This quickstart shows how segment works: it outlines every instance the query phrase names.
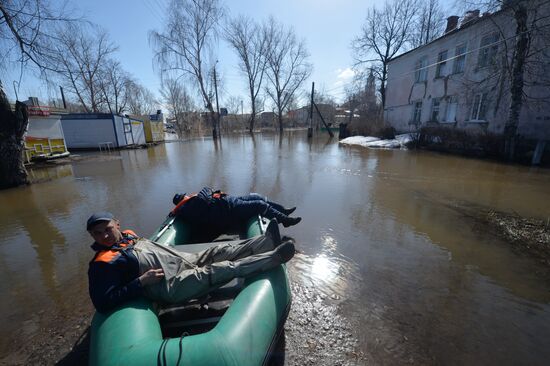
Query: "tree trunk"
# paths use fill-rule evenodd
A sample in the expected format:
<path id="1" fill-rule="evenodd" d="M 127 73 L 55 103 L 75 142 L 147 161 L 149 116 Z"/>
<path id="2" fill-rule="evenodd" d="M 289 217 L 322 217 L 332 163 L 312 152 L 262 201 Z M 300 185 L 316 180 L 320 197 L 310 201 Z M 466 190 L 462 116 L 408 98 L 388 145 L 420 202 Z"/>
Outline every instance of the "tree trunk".
<path id="1" fill-rule="evenodd" d="M 254 88 L 252 87 L 250 87 L 251 107 L 251 114 L 249 124 L 249 132 L 253 134 L 255 120 L 256 108 L 256 97 L 254 94 Z"/>
<path id="2" fill-rule="evenodd" d="M 0 83 L 0 189 L 13 187 L 29 183 L 26 170 L 24 166 L 24 142 L 23 138 L 28 124 L 28 114 L 26 105 L 18 101 L 16 103 L 15 113 L 12 110 Z"/>
<path id="3" fill-rule="evenodd" d="M 212 108 L 209 114 L 210 123 L 212 127 L 212 137 L 213 139 L 217 139 L 218 137 L 218 133 L 216 121 L 215 113 Z"/>
<path id="4" fill-rule="evenodd" d="M 516 31 L 516 40 L 513 63 L 512 73 L 510 89 L 511 93 L 509 112 L 504 131 L 505 143 L 505 154 L 509 160 L 513 160 L 515 152 L 515 148 L 517 131 L 522 104 L 524 80 L 524 67 L 528 49 L 527 16 L 527 10 L 523 4 L 518 4 L 514 12 L 514 16 L 517 24 Z"/>
<path id="5" fill-rule="evenodd" d="M 385 87 L 386 87 L 387 67 L 387 63 L 386 61 L 383 65 L 382 72 L 380 83 L 381 104 L 381 112 L 383 113 L 385 107 L 386 97 L 386 91 Z"/>
<path id="6" fill-rule="evenodd" d="M 283 131 L 283 120 L 282 111 L 279 107 L 278 111 L 279 111 L 278 115 L 279 131 L 282 135 Z"/>
<path id="7" fill-rule="evenodd" d="M 255 112 L 256 114 L 255 106 L 255 102 L 253 99 L 252 108 L 249 125 L 249 132 L 252 133 L 253 133 L 254 129 L 255 119 Z"/>

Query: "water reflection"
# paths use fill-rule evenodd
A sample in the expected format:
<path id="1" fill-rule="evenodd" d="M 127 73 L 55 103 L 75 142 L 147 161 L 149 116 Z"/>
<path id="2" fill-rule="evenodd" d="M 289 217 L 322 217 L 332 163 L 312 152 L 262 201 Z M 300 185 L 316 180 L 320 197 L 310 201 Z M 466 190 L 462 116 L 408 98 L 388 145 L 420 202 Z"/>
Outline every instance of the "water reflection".
<path id="1" fill-rule="evenodd" d="M 28 169 L 29 178 L 31 182 L 36 183 L 49 180 L 62 178 L 72 176 L 73 174 L 72 165 L 61 165 L 45 169 Z"/>
<path id="2" fill-rule="evenodd" d="M 358 269 L 356 264 L 338 252 L 338 245 L 336 239 L 327 232 L 320 237 L 321 246 L 320 251 L 317 255 L 311 256 L 304 254 L 297 255 L 290 265 L 299 276 L 299 280 L 307 285 L 311 286 L 321 293 L 334 299 L 339 299 L 351 290 L 355 286 L 359 284 Z"/>

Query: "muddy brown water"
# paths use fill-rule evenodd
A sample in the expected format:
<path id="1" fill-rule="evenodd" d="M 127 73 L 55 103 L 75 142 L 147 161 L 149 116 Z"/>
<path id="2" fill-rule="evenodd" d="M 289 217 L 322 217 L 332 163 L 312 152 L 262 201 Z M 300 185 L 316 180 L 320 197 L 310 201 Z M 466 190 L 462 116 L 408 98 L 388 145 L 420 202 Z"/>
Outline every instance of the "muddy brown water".
<path id="1" fill-rule="evenodd" d="M 121 220 L 124 226 L 150 236 L 172 206 L 171 199 L 175 192 L 193 192 L 208 184 L 234 194 L 258 192 L 284 204 L 297 206 L 304 222 L 283 232 L 296 238 L 301 252 L 289 264 L 294 296 L 293 305 L 286 328 L 286 364 L 546 364 L 550 358 L 550 284 L 545 270 L 534 260 L 514 252 L 508 244 L 464 212 L 463 208 L 482 207 L 545 219 L 550 217 L 550 171 L 546 170 L 423 152 L 342 147 L 322 134 L 309 143 L 304 132 L 290 132 L 281 137 L 267 134 L 224 137 L 221 142 L 201 139 L 104 154 L 93 153 L 77 163 L 30 171 L 31 177 L 41 183 L 0 192 L 0 363 L 23 361 L 22 346 L 53 331 L 66 315 L 89 307 L 86 272 L 92 253 L 83 222 L 95 210 L 112 210 Z"/>

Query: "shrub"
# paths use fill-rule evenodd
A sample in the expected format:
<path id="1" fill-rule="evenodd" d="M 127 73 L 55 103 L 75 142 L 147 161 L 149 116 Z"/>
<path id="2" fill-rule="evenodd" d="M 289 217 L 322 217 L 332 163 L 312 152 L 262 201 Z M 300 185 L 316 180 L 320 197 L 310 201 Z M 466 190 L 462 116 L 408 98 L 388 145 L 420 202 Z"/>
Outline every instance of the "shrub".
<path id="1" fill-rule="evenodd" d="M 471 132 L 466 130 L 446 127 L 425 127 L 421 128 L 419 135 L 417 140 L 411 143 L 413 146 L 470 156 L 485 157 L 500 157 L 503 152 L 504 141 L 503 136 L 487 132 Z"/>

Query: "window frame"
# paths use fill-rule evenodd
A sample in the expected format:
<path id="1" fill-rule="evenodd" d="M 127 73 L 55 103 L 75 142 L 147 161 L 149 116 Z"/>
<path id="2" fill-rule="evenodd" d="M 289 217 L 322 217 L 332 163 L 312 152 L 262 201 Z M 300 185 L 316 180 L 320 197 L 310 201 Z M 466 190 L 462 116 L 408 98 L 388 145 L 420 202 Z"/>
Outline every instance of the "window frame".
<path id="1" fill-rule="evenodd" d="M 422 112 L 423 104 L 422 100 L 416 100 L 418 101 L 413 101 L 412 119 L 411 120 L 412 124 L 421 124 Z"/>
<path id="2" fill-rule="evenodd" d="M 454 96 L 448 96 L 446 100 L 444 120 L 443 120 L 439 123 L 455 123 L 457 122 L 456 117 L 457 119 L 458 103 L 458 99 L 457 97 L 453 95 Z M 453 104 L 455 106 L 454 115 L 454 119 L 452 120 L 448 119 L 449 115 L 450 108 Z"/>
<path id="3" fill-rule="evenodd" d="M 497 31 L 487 34 L 480 39 L 480 44 L 478 54 L 477 67 L 482 68 L 490 66 L 494 64 L 496 60 L 498 53 L 498 48 L 500 36 Z"/>
<path id="4" fill-rule="evenodd" d="M 473 100 L 472 105 L 470 112 L 470 117 L 469 122 L 487 122 L 486 116 L 487 110 L 487 106 L 488 102 L 487 93 L 476 93 Z M 476 100 L 479 96 L 479 105 Z M 474 115 L 475 112 L 475 117 Z"/>
<path id="5" fill-rule="evenodd" d="M 427 76 L 428 72 L 427 68 L 428 64 L 428 57 L 426 56 L 422 56 L 416 61 L 415 68 L 415 83 L 419 83 L 427 81 Z"/>
<path id="6" fill-rule="evenodd" d="M 438 97 L 440 98 L 432 98 L 431 108 L 430 113 L 430 121 L 433 122 L 440 122 L 440 118 L 441 104 L 442 98 Z M 434 112 L 436 112 L 437 113 L 435 119 L 434 116 Z"/>
<path id="7" fill-rule="evenodd" d="M 436 78 L 442 78 L 448 75 L 448 73 L 446 73 L 448 56 L 448 50 L 445 50 L 438 53 L 436 70 L 435 77 Z"/>
<path id="8" fill-rule="evenodd" d="M 466 60 L 467 48 L 467 44 L 465 41 L 464 43 L 458 44 L 455 48 L 455 58 L 453 64 L 453 68 L 452 73 L 455 74 L 463 73 L 465 70 Z M 462 48 L 464 48 L 463 52 L 459 54 L 458 50 Z M 461 68 L 462 69 L 458 70 L 458 66 L 460 62 Z"/>

